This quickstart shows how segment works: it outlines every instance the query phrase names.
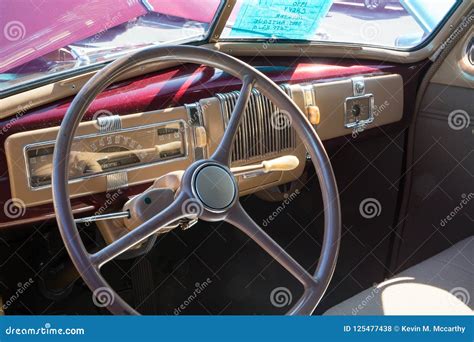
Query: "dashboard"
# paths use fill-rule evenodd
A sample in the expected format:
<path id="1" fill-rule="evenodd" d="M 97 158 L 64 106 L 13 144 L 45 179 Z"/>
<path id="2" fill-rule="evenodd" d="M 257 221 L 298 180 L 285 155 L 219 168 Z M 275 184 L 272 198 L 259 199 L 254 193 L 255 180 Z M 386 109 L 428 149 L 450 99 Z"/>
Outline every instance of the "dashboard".
<path id="1" fill-rule="evenodd" d="M 207 96 L 200 95 L 179 105 L 173 105 L 163 109 L 125 112 L 117 110 L 112 106 L 103 106 L 104 102 L 94 103 L 86 120 L 79 125 L 71 150 L 69 175 L 71 200 L 74 213 L 80 215 L 92 212 L 107 198 L 103 195 L 121 189 L 124 196 L 131 196 L 142 191 L 157 178 L 172 171 L 183 170 L 194 161 L 210 156 L 220 141 L 238 95 L 236 90 L 225 91 L 227 87 L 217 87 L 215 92 L 208 89 Z M 308 117 L 322 140 L 359 134 L 368 129 L 397 122 L 403 119 L 405 95 L 402 75 L 397 73 L 376 71 L 326 79 L 304 79 L 299 82 L 295 79 L 278 83 Z M 292 171 L 258 172 L 237 176 L 241 196 L 298 179 L 303 172 L 306 162 L 306 150 L 291 126 L 291 120 L 255 89 L 252 94 L 234 144 L 232 155 L 232 167 L 256 164 L 263 161 L 287 155 L 294 155 L 300 160 L 298 167 Z M 5 156 L 8 175 L 9 194 L 2 194 L 12 199 L 20 199 L 26 213 L 18 218 L 1 219 L 0 228 L 47 218 L 54 218 L 51 188 L 52 158 L 59 125 L 51 121 L 39 128 L 13 132 L 4 139 Z M 40 113 L 27 118 L 40 118 Z"/>
<path id="2" fill-rule="evenodd" d="M 183 169 L 195 160 L 205 158 L 211 154 L 220 140 L 239 93 L 235 92 L 221 93 L 184 106 L 155 111 L 118 116 L 106 110 L 97 111 L 93 120 L 80 124 L 71 149 L 69 174 L 71 196 L 76 197 L 149 182 L 169 172 Z M 322 139 L 328 139 L 347 134 L 369 125 L 384 125 L 401 119 L 403 98 L 394 103 L 393 94 L 402 87 L 400 75 L 381 75 L 341 80 L 319 84 L 310 84 L 281 85 L 306 114 L 316 110 L 316 115 L 326 114 L 325 120 L 310 118 Z M 291 126 L 290 119 L 255 89 L 249 102 L 241 127 L 238 132 L 232 153 L 233 166 L 248 165 L 284 155 L 296 155 L 300 160 L 299 167 L 291 172 L 277 172 L 270 174 L 253 174 L 239 180 L 239 189 L 244 194 L 297 179 L 301 175 L 306 157 L 305 150 Z M 23 200 L 27 206 L 52 202 L 51 185 L 52 159 L 58 127 L 53 127 L 14 134 L 7 139 L 5 145 L 9 169 L 12 195 Z M 375 109 L 387 103 L 392 103 L 381 116 Z M 333 103 L 345 103 L 342 114 L 333 107 Z"/>

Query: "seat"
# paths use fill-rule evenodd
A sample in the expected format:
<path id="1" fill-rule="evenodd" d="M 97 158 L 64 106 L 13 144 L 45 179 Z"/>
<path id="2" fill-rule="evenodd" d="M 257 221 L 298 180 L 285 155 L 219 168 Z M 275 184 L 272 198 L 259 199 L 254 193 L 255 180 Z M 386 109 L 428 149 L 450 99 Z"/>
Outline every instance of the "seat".
<path id="1" fill-rule="evenodd" d="M 394 277 L 362 292 L 326 311 L 323 315 L 472 315 L 474 306 L 470 296 L 474 294 L 474 235 L 459 242 L 448 249 L 406 270 Z"/>

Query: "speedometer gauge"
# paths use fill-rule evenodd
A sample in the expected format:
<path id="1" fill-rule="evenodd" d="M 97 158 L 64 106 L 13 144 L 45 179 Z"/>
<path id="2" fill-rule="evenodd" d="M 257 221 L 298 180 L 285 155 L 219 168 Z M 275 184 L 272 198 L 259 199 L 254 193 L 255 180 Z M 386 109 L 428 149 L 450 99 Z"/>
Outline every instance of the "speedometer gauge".
<path id="1" fill-rule="evenodd" d="M 102 133 L 76 137 L 72 145 L 69 166 L 69 175 L 71 180 L 75 180 L 88 177 L 132 169 L 169 160 L 186 156 L 185 125 L 181 120 L 172 122 L 132 128 L 108 133 Z M 39 188 L 51 184 L 52 163 L 54 148 L 54 142 L 48 142 L 37 145 L 30 145 L 25 147 L 25 156 L 27 161 L 29 176 L 29 184 L 31 188 Z"/>

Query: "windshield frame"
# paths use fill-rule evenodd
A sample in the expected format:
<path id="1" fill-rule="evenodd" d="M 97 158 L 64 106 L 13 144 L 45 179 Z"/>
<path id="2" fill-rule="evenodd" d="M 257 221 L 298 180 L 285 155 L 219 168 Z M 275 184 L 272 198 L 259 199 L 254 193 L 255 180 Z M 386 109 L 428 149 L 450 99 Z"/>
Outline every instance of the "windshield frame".
<path id="1" fill-rule="evenodd" d="M 105 61 L 86 65 L 58 72 L 51 74 L 47 74 L 37 78 L 31 79 L 27 79 L 23 81 L 4 89 L 0 89 L 0 99 L 6 98 L 13 95 L 37 88 L 46 85 L 82 75 L 100 70 L 105 66 L 117 59 L 121 56 Z M 166 42 L 162 44 L 192 45 L 197 46 L 206 44 L 210 42 L 212 37 L 216 38 L 216 29 L 221 21 L 229 0 L 219 0 L 220 3 L 205 35 L 198 35 L 170 42 Z M 144 48 L 137 48 L 124 52 L 125 55 Z M 195 39 L 199 37 L 201 39 Z M 230 0 L 231 2 L 235 0 Z"/>
<path id="2" fill-rule="evenodd" d="M 429 45 L 442 29 L 453 15 L 466 0 L 455 0 L 455 3 L 431 33 L 424 38 L 420 43 L 412 47 L 404 47 L 388 46 L 368 43 L 366 44 L 346 42 L 312 40 L 300 39 L 302 40 L 279 38 L 239 38 L 221 37 L 223 30 L 222 28 L 218 41 L 224 43 L 257 43 L 261 44 L 266 43 L 271 39 L 272 44 L 280 44 L 305 45 L 337 47 L 347 47 L 351 48 L 364 47 L 372 48 L 396 52 L 404 52 L 408 53 L 420 51 Z M 230 0 L 235 5 L 236 0 Z M 227 19 L 223 26 L 226 27 Z"/>

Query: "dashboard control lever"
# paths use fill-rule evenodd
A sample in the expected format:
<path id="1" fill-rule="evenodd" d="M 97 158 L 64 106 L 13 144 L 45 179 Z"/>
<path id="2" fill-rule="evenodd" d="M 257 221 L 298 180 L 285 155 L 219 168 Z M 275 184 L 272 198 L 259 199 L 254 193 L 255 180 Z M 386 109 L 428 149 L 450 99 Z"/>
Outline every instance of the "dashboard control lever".
<path id="1" fill-rule="evenodd" d="M 114 219 L 123 218 L 128 218 L 130 217 L 130 213 L 127 209 L 127 211 L 112 213 L 103 214 L 91 216 L 75 219 L 75 223 L 88 223 L 97 221 L 101 221 Z"/>
<path id="2" fill-rule="evenodd" d="M 261 162 L 258 164 L 249 165 L 231 168 L 232 173 L 236 176 L 240 176 L 259 172 L 264 173 L 279 171 L 289 171 L 293 170 L 297 168 L 299 164 L 299 160 L 296 156 L 292 155 L 288 155 Z"/>
<path id="3" fill-rule="evenodd" d="M 195 128 L 195 147 L 202 148 L 204 148 L 207 144 L 207 134 L 205 128 L 202 126 L 198 126 L 196 127 Z"/>

